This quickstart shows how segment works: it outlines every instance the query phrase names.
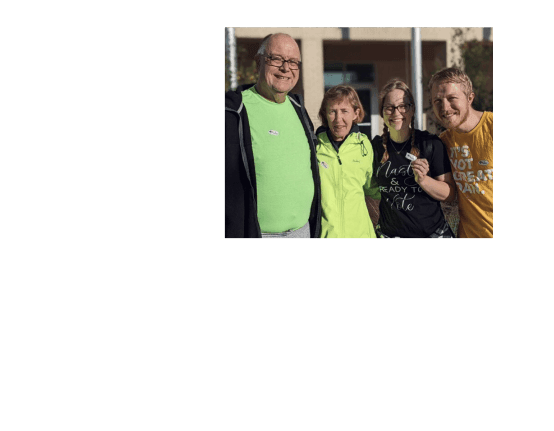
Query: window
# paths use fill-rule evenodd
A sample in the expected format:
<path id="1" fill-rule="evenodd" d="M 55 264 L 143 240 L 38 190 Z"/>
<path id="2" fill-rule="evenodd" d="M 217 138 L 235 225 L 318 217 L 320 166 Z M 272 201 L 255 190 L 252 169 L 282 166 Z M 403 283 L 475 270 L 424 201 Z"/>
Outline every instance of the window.
<path id="1" fill-rule="evenodd" d="M 371 99 L 372 97 L 371 90 L 374 85 L 375 77 L 375 70 L 373 64 L 348 64 L 340 62 L 324 63 L 324 90 L 327 91 L 333 86 L 342 84 L 349 85 L 355 89 L 359 97 L 365 112 L 365 116 L 360 127 L 361 131 L 371 137 Z"/>

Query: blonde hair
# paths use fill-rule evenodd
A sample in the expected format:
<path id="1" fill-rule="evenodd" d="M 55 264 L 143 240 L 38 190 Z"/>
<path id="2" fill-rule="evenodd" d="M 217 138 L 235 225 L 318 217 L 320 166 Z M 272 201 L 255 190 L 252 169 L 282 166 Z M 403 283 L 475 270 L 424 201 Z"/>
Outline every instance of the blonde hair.
<path id="1" fill-rule="evenodd" d="M 410 103 L 414 108 L 414 114 L 412 118 L 410 126 L 412 130 L 411 139 L 411 148 L 410 153 L 417 157 L 420 157 L 420 151 L 415 145 L 415 103 L 413 95 L 405 82 L 397 78 L 393 78 L 387 82 L 380 92 L 378 97 L 379 99 L 379 113 L 382 118 L 384 118 L 383 111 L 384 100 L 388 93 L 398 89 L 403 91 L 408 98 Z M 390 138 L 390 134 L 388 126 L 384 123 L 382 138 L 382 144 L 385 150 L 380 163 L 384 163 L 388 160 L 389 156 L 387 147 L 387 143 Z"/>
<path id="2" fill-rule="evenodd" d="M 326 92 L 322 101 L 318 116 L 324 127 L 329 127 L 327 120 L 326 110 L 328 102 L 336 102 L 340 103 L 346 100 L 353 107 L 354 111 L 359 110 L 356 118 L 354 119 L 353 124 L 354 125 L 362 121 L 365 115 L 364 110 L 356 90 L 350 86 L 344 85 L 338 85 L 331 88 Z"/>
<path id="3" fill-rule="evenodd" d="M 429 93 L 431 96 L 431 91 L 434 84 L 448 83 L 450 82 L 455 83 L 462 84 L 464 89 L 464 94 L 469 98 L 473 92 L 473 88 L 471 80 L 467 74 L 461 70 L 457 68 L 453 67 L 448 67 L 442 69 L 433 75 L 430 80 L 428 87 Z"/>

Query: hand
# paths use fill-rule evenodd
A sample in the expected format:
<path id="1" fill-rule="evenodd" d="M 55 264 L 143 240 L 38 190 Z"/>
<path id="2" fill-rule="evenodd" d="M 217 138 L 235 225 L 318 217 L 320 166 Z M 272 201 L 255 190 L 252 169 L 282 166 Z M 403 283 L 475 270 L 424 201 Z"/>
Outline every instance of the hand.
<path id="1" fill-rule="evenodd" d="M 429 171 L 429 164 L 427 160 L 428 159 L 417 159 L 411 163 L 412 170 L 413 170 L 416 182 L 421 185 L 421 182 L 424 181 Z"/>

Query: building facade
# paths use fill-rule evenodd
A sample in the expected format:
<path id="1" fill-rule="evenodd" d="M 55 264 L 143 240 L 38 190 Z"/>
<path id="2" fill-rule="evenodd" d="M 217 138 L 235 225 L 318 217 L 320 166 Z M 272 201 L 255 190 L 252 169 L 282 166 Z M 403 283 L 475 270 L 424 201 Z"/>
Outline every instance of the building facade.
<path id="1" fill-rule="evenodd" d="M 411 28 L 312 28 L 234 28 L 237 44 L 246 48 L 249 56 L 253 59 L 262 39 L 269 34 L 282 32 L 291 35 L 300 46 L 302 58 L 302 67 L 300 80 L 293 92 L 303 94 L 307 111 L 316 129 L 321 123 L 317 116 L 325 91 L 332 86 L 343 83 L 356 88 L 366 112 L 362 130 L 372 137 L 382 133 L 383 123 L 378 112 L 378 92 L 389 79 L 397 77 L 403 80 L 412 88 L 411 51 Z M 440 68 L 453 65 L 459 60 L 461 55 L 459 44 L 455 43 L 455 28 L 420 28 L 421 40 L 423 108 L 423 128 L 433 132 L 434 127 L 428 115 L 429 109 L 427 84 L 432 74 Z M 463 35 L 465 40 L 492 41 L 492 28 L 468 28 Z M 490 84 L 492 89 L 492 75 Z"/>

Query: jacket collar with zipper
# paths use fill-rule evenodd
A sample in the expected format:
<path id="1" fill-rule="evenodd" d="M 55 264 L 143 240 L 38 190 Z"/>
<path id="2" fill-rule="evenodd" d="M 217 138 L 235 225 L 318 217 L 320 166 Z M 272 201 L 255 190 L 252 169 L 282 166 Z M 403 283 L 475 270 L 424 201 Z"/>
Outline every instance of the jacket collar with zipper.
<path id="1" fill-rule="evenodd" d="M 325 126 L 319 126 L 316 132 L 316 136 L 323 132 L 326 132 L 328 138 L 331 143 L 335 143 L 331 133 L 330 132 L 330 128 Z M 341 143 L 344 143 L 352 134 L 361 132 L 360 131 L 359 127 L 357 124 L 353 125 L 349 133 Z"/>
<path id="2" fill-rule="evenodd" d="M 369 151 L 360 135 L 360 130 L 358 125 L 353 125 L 350 132 L 341 143 L 341 146 L 346 143 L 353 144 L 360 144 L 361 152 L 363 156 L 367 155 Z M 328 141 L 338 154 L 340 147 L 336 145 L 335 141 L 332 138 L 329 127 L 321 126 L 316 130 L 316 136 L 319 136 L 322 132 L 326 132 L 326 140 L 323 141 Z"/>

